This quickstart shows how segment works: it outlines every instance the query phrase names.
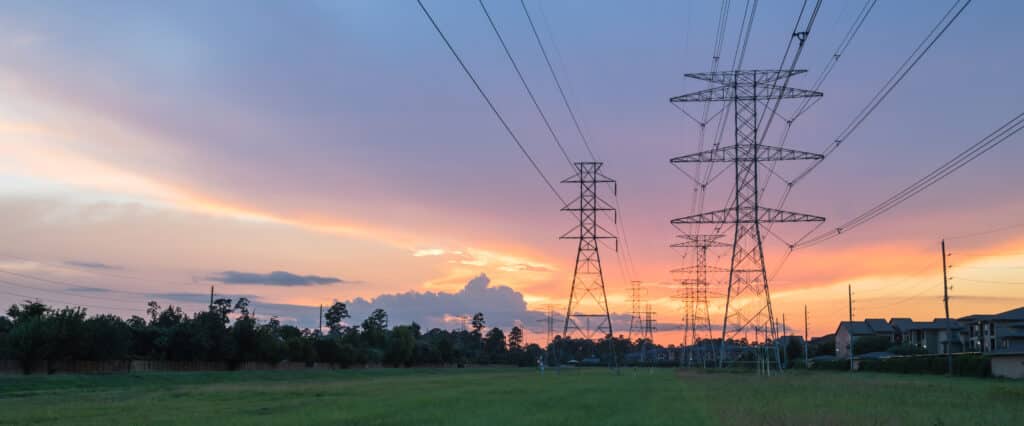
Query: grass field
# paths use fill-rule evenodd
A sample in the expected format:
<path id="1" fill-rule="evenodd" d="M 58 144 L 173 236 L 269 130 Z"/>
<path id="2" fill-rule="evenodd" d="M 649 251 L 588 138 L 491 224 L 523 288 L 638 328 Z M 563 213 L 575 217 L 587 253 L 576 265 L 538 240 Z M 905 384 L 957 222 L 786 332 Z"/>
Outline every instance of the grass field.
<path id="1" fill-rule="evenodd" d="M 0 376 L 0 424 L 230 424 L 475 425 L 635 425 L 702 424 L 752 425 L 813 424 L 819 425 L 934 424 L 1020 424 L 1024 416 L 1024 382 L 977 379 L 831 372 L 793 372 L 781 377 L 760 377 L 745 373 L 685 373 L 670 369 L 624 370 L 619 377 L 604 369 L 584 369 L 541 376 L 533 369 L 385 369 L 365 370 L 124 374 L 116 375 Z"/>

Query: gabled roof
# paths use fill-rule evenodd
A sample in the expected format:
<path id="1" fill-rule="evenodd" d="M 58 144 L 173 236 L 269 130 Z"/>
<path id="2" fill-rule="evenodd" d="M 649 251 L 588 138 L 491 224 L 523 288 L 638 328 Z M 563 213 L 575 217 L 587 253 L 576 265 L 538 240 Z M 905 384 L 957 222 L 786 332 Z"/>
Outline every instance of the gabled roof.
<path id="1" fill-rule="evenodd" d="M 992 320 L 1003 321 L 1015 321 L 1019 320 L 1024 321 L 1024 307 L 1021 307 L 1014 309 L 997 314 L 991 317 Z"/>
<path id="2" fill-rule="evenodd" d="M 869 327 L 877 333 L 883 334 L 894 333 L 894 328 L 883 319 L 871 319 L 869 318 L 864 321 Z"/>
<path id="3" fill-rule="evenodd" d="M 911 318 L 892 318 L 889 323 L 895 328 L 901 331 L 907 330 L 913 326 L 914 322 Z"/>
<path id="4" fill-rule="evenodd" d="M 855 336 L 874 335 L 875 333 L 873 329 L 864 322 L 854 322 L 844 321 L 839 324 L 837 331 L 845 328 L 851 335 Z"/>

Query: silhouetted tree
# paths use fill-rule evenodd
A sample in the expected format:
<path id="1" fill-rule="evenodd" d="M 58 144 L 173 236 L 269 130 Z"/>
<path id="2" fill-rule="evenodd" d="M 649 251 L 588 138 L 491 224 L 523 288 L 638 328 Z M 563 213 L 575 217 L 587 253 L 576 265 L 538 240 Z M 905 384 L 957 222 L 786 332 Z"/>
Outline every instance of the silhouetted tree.
<path id="1" fill-rule="evenodd" d="M 522 329 L 515 325 L 510 331 L 508 337 L 508 350 L 514 352 L 522 350 L 523 338 L 523 333 Z"/>
<path id="2" fill-rule="evenodd" d="M 471 325 L 474 333 L 478 335 L 482 335 L 482 329 L 486 326 L 486 322 L 483 313 L 479 312 L 474 314 L 472 318 Z"/>
<path id="3" fill-rule="evenodd" d="M 342 321 L 350 317 L 347 307 L 344 303 L 339 302 L 335 302 L 324 314 L 324 318 L 328 327 L 331 332 L 337 333 L 341 331 L 341 325 Z"/>

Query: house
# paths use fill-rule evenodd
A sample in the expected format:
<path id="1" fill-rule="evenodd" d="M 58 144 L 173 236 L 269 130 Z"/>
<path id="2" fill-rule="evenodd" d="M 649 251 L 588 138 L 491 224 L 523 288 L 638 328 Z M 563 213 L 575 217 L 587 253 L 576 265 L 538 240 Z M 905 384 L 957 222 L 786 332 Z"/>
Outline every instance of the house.
<path id="1" fill-rule="evenodd" d="M 1010 352 L 1024 352 L 1024 307 L 1014 309 L 997 314 L 987 315 L 971 315 L 958 320 L 967 329 L 967 345 L 969 351 L 988 353 L 999 351 Z"/>
<path id="2" fill-rule="evenodd" d="M 894 330 L 894 343 L 902 345 L 909 345 L 921 348 L 932 354 L 943 354 L 949 352 L 957 353 L 965 350 L 967 338 L 966 328 L 958 321 L 938 318 L 930 322 L 924 322 L 914 321 L 908 318 L 894 318 L 888 323 Z"/>
<path id="3" fill-rule="evenodd" d="M 836 356 L 839 358 L 850 358 L 850 347 L 851 341 L 855 347 L 857 339 L 872 336 L 882 336 L 892 339 L 894 334 L 893 328 L 882 319 L 869 319 L 864 321 L 856 321 L 852 322 L 846 321 L 841 322 L 835 334 L 835 340 Z M 873 324 L 878 327 L 878 330 L 872 327 Z"/>

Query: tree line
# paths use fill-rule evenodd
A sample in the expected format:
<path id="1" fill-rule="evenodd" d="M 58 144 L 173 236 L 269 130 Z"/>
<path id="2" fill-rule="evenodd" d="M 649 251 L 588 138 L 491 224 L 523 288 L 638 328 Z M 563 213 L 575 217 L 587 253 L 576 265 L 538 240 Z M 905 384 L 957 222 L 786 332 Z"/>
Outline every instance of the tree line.
<path id="1" fill-rule="evenodd" d="M 84 307 L 52 307 L 35 300 L 13 305 L 0 318 L 0 359 L 16 359 L 26 372 L 38 361 L 88 360 L 93 361 L 126 360 L 210 361 L 230 363 L 265 362 L 329 363 L 342 367 L 357 365 L 411 366 L 422 365 L 506 364 L 535 367 L 541 359 L 551 365 L 586 359 L 596 364 L 608 364 L 612 358 L 637 350 L 644 341 L 633 342 L 622 337 L 595 341 L 557 337 L 547 346 L 525 343 L 524 330 L 514 326 L 506 333 L 499 327 L 488 327 L 483 313 L 474 314 L 469 330 L 424 329 L 416 323 L 390 326 L 385 310 L 376 309 L 358 325 L 347 321 L 351 318 L 345 303 L 336 302 L 323 313 L 325 329 L 305 329 L 283 324 L 276 317 L 260 322 L 251 313 L 249 299 L 222 299 L 213 300 L 208 310 L 186 314 L 180 306 L 162 306 L 154 301 L 148 302 L 145 317 L 135 315 L 127 319 L 111 314 L 88 315 Z M 648 341 L 648 348 L 659 348 Z"/>

